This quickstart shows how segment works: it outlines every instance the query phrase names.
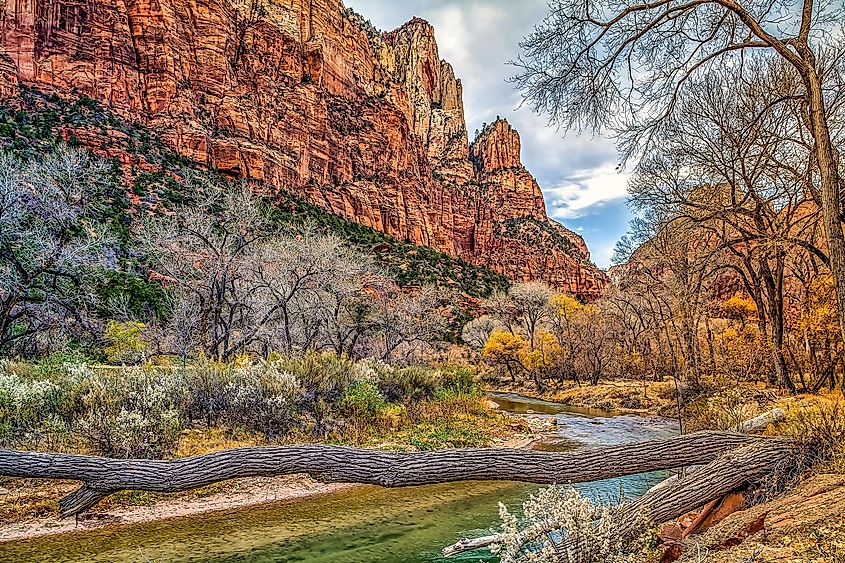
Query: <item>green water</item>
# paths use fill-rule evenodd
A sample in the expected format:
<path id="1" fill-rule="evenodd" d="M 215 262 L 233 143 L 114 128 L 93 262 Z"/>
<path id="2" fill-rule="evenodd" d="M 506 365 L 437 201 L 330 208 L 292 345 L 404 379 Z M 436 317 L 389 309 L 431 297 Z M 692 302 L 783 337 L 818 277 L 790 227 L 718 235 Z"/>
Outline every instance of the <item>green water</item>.
<path id="1" fill-rule="evenodd" d="M 250 562 L 421 562 L 442 561 L 440 549 L 460 538 L 488 534 L 498 522 L 498 501 L 517 508 L 538 486 L 503 482 L 471 482 L 398 489 L 363 486 L 321 496 L 185 518 L 70 533 L 26 541 L 0 543 L 0 562 Z M 514 397 L 493 396 L 493 400 L 509 410 L 526 409 L 556 418 L 563 443 L 603 444 L 636 441 L 675 433 L 671 424 L 663 419 L 578 412 L 556 405 Z M 621 484 L 627 496 L 637 496 L 664 476 L 656 473 L 581 485 L 585 494 L 607 496 L 617 495 Z M 489 552 L 477 552 L 447 561 L 495 561 Z"/>

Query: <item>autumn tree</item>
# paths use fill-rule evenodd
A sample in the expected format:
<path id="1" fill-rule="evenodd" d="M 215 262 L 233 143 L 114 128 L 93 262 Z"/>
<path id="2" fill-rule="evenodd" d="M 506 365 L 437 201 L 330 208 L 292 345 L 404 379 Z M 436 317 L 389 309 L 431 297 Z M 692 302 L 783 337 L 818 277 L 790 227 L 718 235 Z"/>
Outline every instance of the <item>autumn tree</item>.
<path id="1" fill-rule="evenodd" d="M 845 7 L 839 1 L 789 0 L 626 0 L 552 0 L 548 17 L 522 42 L 522 54 L 515 63 L 520 71 L 514 80 L 534 110 L 549 114 L 555 124 L 578 129 L 610 129 L 619 136 L 623 160 L 652 152 L 663 141 L 662 130 L 692 78 L 723 68 L 740 76 L 747 60 L 757 57 L 781 61 L 796 78 L 797 90 L 774 103 L 800 102 L 802 126 L 807 133 L 813 167 L 807 179 L 820 210 L 837 300 L 840 329 L 845 336 L 845 243 L 841 215 L 841 169 L 834 142 L 845 92 L 842 88 L 844 44 L 840 24 L 845 14 Z"/>
<path id="2" fill-rule="evenodd" d="M 772 383 L 795 389 L 784 352 L 784 283 L 792 258 L 807 252 L 828 263 L 828 257 L 815 243 L 814 233 L 818 222 L 817 208 L 812 202 L 807 180 L 811 172 L 806 139 L 802 138 L 800 107 L 779 100 L 792 97 L 799 86 L 792 73 L 778 63 L 751 61 L 743 71 L 725 70 L 690 80 L 684 93 L 677 97 L 675 111 L 661 124 L 660 143 L 640 163 L 631 185 L 632 201 L 640 209 L 649 209 L 669 224 L 685 222 L 701 233 L 694 238 L 709 240 L 707 263 L 713 270 L 728 269 L 740 279 L 757 306 L 761 333 L 768 338 L 772 357 Z"/>
<path id="3" fill-rule="evenodd" d="M 521 335 L 506 331 L 499 330 L 492 333 L 482 350 L 482 357 L 492 364 L 507 372 L 514 384 L 517 380 L 517 376 L 526 369 L 523 360 L 527 351 L 527 341 Z"/>

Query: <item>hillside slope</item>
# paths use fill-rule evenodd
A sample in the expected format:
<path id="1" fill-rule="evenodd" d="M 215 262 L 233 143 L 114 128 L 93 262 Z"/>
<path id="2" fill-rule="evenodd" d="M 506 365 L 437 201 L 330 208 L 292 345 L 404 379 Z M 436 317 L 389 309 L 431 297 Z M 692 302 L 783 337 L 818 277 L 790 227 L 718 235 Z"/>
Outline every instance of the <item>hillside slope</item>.
<path id="1" fill-rule="evenodd" d="M 440 60 L 432 26 L 418 17 L 393 32 L 382 34 L 336 0 L 159 0 L 154 2 L 113 0 L 20 0 L 6 3 L 0 15 L 0 96 L 17 96 L 17 84 L 72 97 L 83 94 L 102 102 L 121 115 L 149 126 L 174 152 L 204 166 L 297 195 L 336 215 L 417 245 L 428 246 L 504 274 L 515 280 L 541 279 L 563 290 L 591 300 L 600 294 L 608 278 L 591 263 L 583 239 L 547 217 L 540 187 L 521 163 L 519 135 L 504 120 L 487 127 L 472 144 L 468 143 L 462 98 L 462 86 L 449 63 Z"/>

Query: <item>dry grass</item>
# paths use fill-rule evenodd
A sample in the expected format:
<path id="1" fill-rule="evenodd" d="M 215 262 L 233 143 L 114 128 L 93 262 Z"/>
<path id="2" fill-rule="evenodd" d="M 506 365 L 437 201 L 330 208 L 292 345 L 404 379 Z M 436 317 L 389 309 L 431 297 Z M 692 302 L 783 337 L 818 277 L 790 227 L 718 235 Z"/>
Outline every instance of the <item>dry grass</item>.
<path id="1" fill-rule="evenodd" d="M 600 383 L 594 386 L 584 384 L 580 387 L 568 383 L 560 385 L 549 382 L 549 387 L 543 394 L 530 390 L 531 383 L 500 383 L 495 386 L 496 391 L 516 393 L 527 396 L 560 403 L 576 407 L 592 408 L 607 411 L 673 415 L 671 411 L 674 407 L 674 384 L 670 381 L 661 382 L 632 380 L 615 380 Z"/>
<path id="2" fill-rule="evenodd" d="M 488 408 L 483 397 L 466 397 L 418 402 L 405 407 L 392 406 L 369 421 L 354 420 L 334 431 L 325 439 L 324 443 L 373 447 L 402 450 L 428 450 L 456 447 L 487 446 L 495 439 L 507 437 L 524 430 L 510 419 Z M 79 483 L 31 480 L 0 480 L 0 521 L 19 521 L 57 514 L 58 499 L 74 490 Z M 235 434 L 221 427 L 205 430 L 188 430 L 182 431 L 174 457 L 184 457 L 232 448 L 267 444 L 262 435 L 243 433 Z M 228 491 L 231 483 L 224 482 L 172 495 L 167 495 L 138 491 L 123 491 L 108 497 L 97 506 L 99 511 L 154 504 L 164 498 L 202 498 Z M 298 443 L 313 442 L 313 435 L 288 435 L 282 443 Z"/>

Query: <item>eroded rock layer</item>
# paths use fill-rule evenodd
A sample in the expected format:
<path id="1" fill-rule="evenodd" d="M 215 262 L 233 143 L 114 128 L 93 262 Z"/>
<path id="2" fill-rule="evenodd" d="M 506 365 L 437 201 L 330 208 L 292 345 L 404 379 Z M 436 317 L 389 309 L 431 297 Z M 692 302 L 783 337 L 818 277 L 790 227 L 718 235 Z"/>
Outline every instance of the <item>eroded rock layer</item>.
<path id="1" fill-rule="evenodd" d="M 87 95 L 153 128 L 177 152 L 201 164 L 278 189 L 300 194 L 331 212 L 416 244 L 431 246 L 477 264 L 489 266 L 516 280 L 541 279 L 560 289 L 590 299 L 601 294 L 607 277 L 592 265 L 583 239 L 547 217 L 539 185 L 521 163 L 519 135 L 504 121 L 496 121 L 469 145 L 460 82 L 450 64 L 440 59 L 432 26 L 417 17 L 395 31 L 382 34 L 336 0 L 6 0 L 0 16 L 0 96 L 15 95 L 18 83 L 67 96 Z"/>

